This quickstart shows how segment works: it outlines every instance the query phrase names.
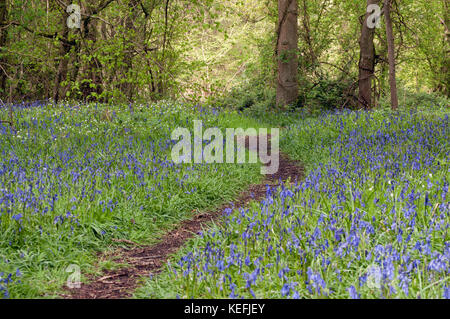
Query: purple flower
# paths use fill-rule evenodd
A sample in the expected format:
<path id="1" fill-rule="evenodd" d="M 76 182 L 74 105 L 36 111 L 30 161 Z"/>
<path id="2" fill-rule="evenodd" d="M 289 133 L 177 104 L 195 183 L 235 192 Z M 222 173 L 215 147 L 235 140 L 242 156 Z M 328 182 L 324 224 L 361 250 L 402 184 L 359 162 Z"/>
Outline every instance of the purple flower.
<path id="1" fill-rule="evenodd" d="M 450 299 L 450 286 L 445 285 L 444 288 L 443 295 L 443 299 Z"/>
<path id="2" fill-rule="evenodd" d="M 350 298 L 353 299 L 360 299 L 360 294 L 357 293 L 356 289 L 353 285 L 351 286 L 347 289 L 349 293 Z"/>
<path id="3" fill-rule="evenodd" d="M 281 290 L 281 293 L 283 297 L 285 296 L 289 296 L 290 292 L 291 292 L 291 288 L 290 284 L 286 283 L 287 284 L 284 284 Z"/>
<path id="4" fill-rule="evenodd" d="M 19 214 L 14 215 L 11 217 L 15 220 L 20 222 L 23 216 L 20 212 Z"/>

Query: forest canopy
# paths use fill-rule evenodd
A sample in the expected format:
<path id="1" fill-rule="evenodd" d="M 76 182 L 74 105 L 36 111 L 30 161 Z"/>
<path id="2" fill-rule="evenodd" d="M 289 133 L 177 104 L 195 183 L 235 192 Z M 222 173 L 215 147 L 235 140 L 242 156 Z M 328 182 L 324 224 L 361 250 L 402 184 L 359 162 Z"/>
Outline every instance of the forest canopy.
<path id="1" fill-rule="evenodd" d="M 221 103 L 243 108 L 260 103 L 265 107 L 275 105 L 277 61 L 281 58 L 276 54 L 280 0 L 98 0 L 90 1 L 44 0 L 0 0 L 0 90 L 3 103 L 39 100 L 78 100 L 104 102 L 156 101 L 162 99 L 179 98 L 191 101 L 208 101 L 221 99 Z M 292 1 L 297 8 L 297 48 L 296 57 L 298 92 L 297 106 L 350 107 L 358 105 L 358 65 L 360 57 L 360 43 L 367 6 L 371 2 L 380 6 L 384 16 L 384 1 L 345 0 Z M 405 102 L 405 92 L 436 92 L 445 96 L 449 95 L 449 19 L 448 0 L 394 0 L 390 11 L 395 47 L 396 74 L 401 102 Z M 385 20 L 382 16 L 378 26 L 369 31 L 373 33 L 373 75 L 369 80 L 375 107 L 389 92 L 388 41 L 386 37 Z M 78 13 L 68 6 L 72 4 L 79 8 L 79 27 L 66 23 Z"/>

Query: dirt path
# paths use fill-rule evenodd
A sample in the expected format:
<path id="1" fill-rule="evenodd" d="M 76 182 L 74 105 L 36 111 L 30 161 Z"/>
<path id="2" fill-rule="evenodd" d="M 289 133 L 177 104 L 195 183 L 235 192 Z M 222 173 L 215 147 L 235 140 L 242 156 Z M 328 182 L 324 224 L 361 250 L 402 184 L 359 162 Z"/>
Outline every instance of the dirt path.
<path id="1" fill-rule="evenodd" d="M 292 182 L 299 180 L 303 177 L 303 170 L 299 163 L 291 160 L 286 156 L 280 153 L 279 165 L 279 169 L 277 173 L 273 175 L 267 175 L 265 180 L 259 184 L 249 186 L 235 201 L 224 205 L 218 209 L 202 213 L 193 217 L 192 219 L 184 221 L 176 228 L 165 235 L 158 244 L 150 246 L 132 247 L 128 249 L 119 248 L 112 254 L 116 257 L 115 261 L 121 263 L 127 263 L 129 267 L 116 270 L 105 271 L 101 278 L 88 277 L 89 283 L 81 285 L 80 289 L 70 289 L 66 287 L 66 293 L 61 297 L 72 299 L 111 299 L 126 298 L 130 297 L 139 284 L 139 278 L 160 272 L 163 266 L 171 256 L 191 238 L 200 231 L 204 229 L 210 222 L 219 220 L 223 215 L 223 211 L 227 208 L 236 208 L 246 206 L 250 201 L 264 198 L 267 184 L 275 185 L 278 184 L 280 179 L 284 181 L 290 178 Z"/>

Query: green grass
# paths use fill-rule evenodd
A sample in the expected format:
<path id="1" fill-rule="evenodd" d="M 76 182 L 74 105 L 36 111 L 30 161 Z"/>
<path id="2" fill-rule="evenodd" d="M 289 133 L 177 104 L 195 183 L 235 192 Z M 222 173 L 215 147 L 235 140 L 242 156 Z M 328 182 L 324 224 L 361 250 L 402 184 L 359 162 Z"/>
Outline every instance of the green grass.
<path id="1" fill-rule="evenodd" d="M 201 109 L 169 102 L 164 102 L 149 106 L 135 106 L 133 111 L 125 107 L 97 105 L 64 106 L 54 107 L 50 105 L 15 111 L 17 133 L 4 132 L 0 136 L 0 150 L 3 168 L 0 177 L 0 195 L 3 199 L 0 205 L 0 272 L 4 278 L 11 273 L 14 281 L 7 286 L 11 298 L 56 297 L 67 278 L 66 268 L 72 264 L 79 265 L 83 275 L 100 272 L 101 268 L 114 267 L 114 263 L 97 264 L 96 252 L 112 250 L 119 245 L 112 239 L 127 239 L 142 244 L 156 243 L 162 235 L 197 212 L 212 209 L 232 199 L 249 184 L 260 181 L 259 164 L 186 164 L 174 165 L 170 160 L 170 134 L 176 126 L 192 129 L 194 119 L 202 119 L 204 127 L 240 127 L 253 126 L 256 122 L 234 113 L 217 113 L 210 109 Z M 6 117 L 6 110 L 1 110 L 0 118 Z M 15 276 L 17 270 L 22 274 L 19 278 Z M 14 201 L 5 199 L 11 195 Z"/>
<path id="2" fill-rule="evenodd" d="M 171 132 L 177 127 L 193 128 L 193 120 L 203 120 L 203 127 L 236 128 L 282 127 L 280 145 L 282 151 L 305 165 L 307 172 L 305 183 L 275 190 L 264 202 L 253 202 L 244 210 L 230 212 L 224 224 L 213 225 L 200 236 L 193 237 L 169 262 L 162 273 L 151 278 L 142 278 L 142 286 L 135 293 L 135 298 L 212 298 L 245 297 L 274 298 L 287 297 L 324 298 L 346 298 L 358 295 L 365 298 L 442 298 L 450 286 L 448 255 L 450 251 L 448 197 L 449 144 L 448 133 L 448 108 L 417 108 L 393 113 L 385 108 L 370 113 L 351 112 L 310 115 L 305 112 L 246 114 L 167 102 L 147 106 L 63 105 L 56 107 L 49 105 L 15 110 L 16 133 L 0 125 L 0 294 L 7 292 L 11 298 L 57 297 L 68 277 L 67 266 L 77 264 L 84 275 L 124 266 L 109 259 L 98 260 L 97 252 L 109 252 L 121 245 L 112 239 L 127 239 L 142 244 L 155 244 L 162 235 L 197 212 L 212 209 L 234 198 L 248 185 L 262 180 L 259 164 L 174 164 L 170 162 Z M 367 283 L 374 279 L 370 270 L 374 265 L 387 277 L 379 288 Z M 6 110 L 0 110 L 0 118 L 8 117 Z M 255 280 L 249 278 L 259 270 Z M 10 274 L 10 281 L 2 282 Z"/>
<path id="3" fill-rule="evenodd" d="M 282 133 L 281 146 L 291 157 L 302 161 L 307 166 L 307 177 L 301 184 L 273 190 L 273 194 L 260 203 L 253 203 L 248 209 L 232 212 L 226 222 L 191 240 L 184 249 L 173 257 L 162 274 L 144 280 L 144 285 L 136 291 L 135 298 L 227 298 L 231 297 L 258 298 L 441 298 L 449 296 L 450 244 L 448 232 L 450 225 L 448 190 L 449 155 L 450 151 L 448 110 L 442 108 L 401 111 L 395 114 L 385 109 L 369 113 L 351 112 L 314 117 L 291 116 L 292 123 Z"/>

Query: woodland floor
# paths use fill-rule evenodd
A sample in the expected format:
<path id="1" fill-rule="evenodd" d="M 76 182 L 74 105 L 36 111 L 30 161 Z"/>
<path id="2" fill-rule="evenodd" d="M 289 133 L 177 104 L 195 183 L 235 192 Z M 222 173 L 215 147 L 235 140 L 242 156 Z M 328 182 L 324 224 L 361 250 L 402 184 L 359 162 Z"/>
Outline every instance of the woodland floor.
<path id="1" fill-rule="evenodd" d="M 191 238 L 196 235 L 212 222 L 220 222 L 225 208 L 235 208 L 244 207 L 252 200 L 256 201 L 265 197 L 267 184 L 276 185 L 281 180 L 285 181 L 290 178 L 291 182 L 303 179 L 304 171 L 301 163 L 292 160 L 284 154 L 280 153 L 278 172 L 272 175 L 267 175 L 263 182 L 251 185 L 237 197 L 235 201 L 223 205 L 217 209 L 201 213 L 188 220 L 184 221 L 177 227 L 165 235 L 157 244 L 149 246 L 132 246 L 128 249 L 119 248 L 111 253 L 105 254 L 100 253 L 99 258 L 113 260 L 118 263 L 127 264 L 125 268 L 104 271 L 101 277 L 88 276 L 88 282 L 82 284 L 80 288 L 74 289 L 67 288 L 62 298 L 73 299 L 121 299 L 131 297 L 134 291 L 138 286 L 140 278 L 159 273 L 170 257 Z M 249 142 L 247 138 L 245 147 L 249 148 Z"/>

